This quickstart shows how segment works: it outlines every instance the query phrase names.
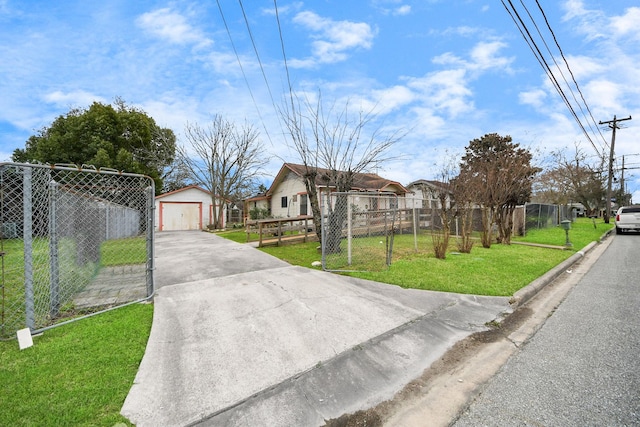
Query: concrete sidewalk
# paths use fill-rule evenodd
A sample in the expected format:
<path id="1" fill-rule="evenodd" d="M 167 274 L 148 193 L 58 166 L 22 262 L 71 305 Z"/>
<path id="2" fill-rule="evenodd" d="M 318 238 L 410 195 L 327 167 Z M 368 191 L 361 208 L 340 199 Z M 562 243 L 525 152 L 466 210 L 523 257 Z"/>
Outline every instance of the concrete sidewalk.
<path id="1" fill-rule="evenodd" d="M 318 426 L 345 413 L 367 408 L 392 397 L 407 383 L 418 376 L 456 342 L 476 331 L 485 329 L 484 324 L 511 311 L 507 297 L 485 297 L 413 290 L 340 276 L 316 270 L 291 266 L 246 245 L 237 244 L 207 233 L 159 233 L 156 244 L 157 283 L 162 284 L 155 297 L 154 320 L 147 348 L 138 373 L 121 412 L 135 424 L 141 426 L 223 425 L 228 426 Z"/>

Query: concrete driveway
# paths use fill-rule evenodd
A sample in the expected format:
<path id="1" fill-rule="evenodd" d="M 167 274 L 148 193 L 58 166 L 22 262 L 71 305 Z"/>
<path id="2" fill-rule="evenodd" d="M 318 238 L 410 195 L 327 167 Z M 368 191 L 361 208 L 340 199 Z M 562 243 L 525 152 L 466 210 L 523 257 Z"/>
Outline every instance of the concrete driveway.
<path id="1" fill-rule="evenodd" d="M 456 342 L 474 332 L 485 329 L 484 324 L 511 311 L 507 297 L 484 297 L 404 289 L 394 286 L 340 276 L 313 269 L 291 266 L 248 245 L 238 244 L 204 232 L 165 232 L 156 234 L 156 293 L 153 325 L 143 360 L 121 412 L 138 426 L 181 426 L 188 425 L 229 426 L 321 426 L 329 419 L 372 406 L 391 397 L 410 381 L 418 376 Z"/>

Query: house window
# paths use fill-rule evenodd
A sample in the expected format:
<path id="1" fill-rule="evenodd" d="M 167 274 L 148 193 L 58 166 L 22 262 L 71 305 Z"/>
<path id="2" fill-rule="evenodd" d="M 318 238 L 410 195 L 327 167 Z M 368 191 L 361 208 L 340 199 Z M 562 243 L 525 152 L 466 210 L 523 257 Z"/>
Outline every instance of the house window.
<path id="1" fill-rule="evenodd" d="M 306 194 L 302 194 L 301 196 L 300 194 L 300 214 L 301 216 L 305 216 L 308 215 L 307 200 L 307 196 Z"/>
<path id="2" fill-rule="evenodd" d="M 283 196 L 282 198 L 281 196 L 281 207 L 283 208 L 287 208 L 288 206 L 287 200 L 287 196 Z"/>

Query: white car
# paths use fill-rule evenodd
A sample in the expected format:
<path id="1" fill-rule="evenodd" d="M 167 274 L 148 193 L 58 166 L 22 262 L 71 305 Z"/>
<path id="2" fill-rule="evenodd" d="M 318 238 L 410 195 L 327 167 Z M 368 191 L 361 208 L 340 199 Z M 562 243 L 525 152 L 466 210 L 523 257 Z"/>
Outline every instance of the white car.
<path id="1" fill-rule="evenodd" d="M 616 234 L 622 234 L 627 231 L 640 231 L 640 205 L 630 206 L 620 207 L 616 213 L 615 220 Z"/>

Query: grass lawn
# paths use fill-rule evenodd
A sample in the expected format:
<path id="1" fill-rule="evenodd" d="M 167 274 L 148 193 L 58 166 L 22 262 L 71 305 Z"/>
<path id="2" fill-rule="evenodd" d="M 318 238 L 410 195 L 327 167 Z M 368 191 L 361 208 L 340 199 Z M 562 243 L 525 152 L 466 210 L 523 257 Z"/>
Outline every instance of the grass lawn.
<path id="1" fill-rule="evenodd" d="M 34 346 L 20 351 L 16 340 L 0 341 L 0 419 L 3 426 L 112 426 L 119 422 L 128 423 L 119 413 L 136 374 L 145 349 L 151 325 L 153 309 L 152 304 L 135 304 L 55 328 L 34 339 Z"/>
<path id="2" fill-rule="evenodd" d="M 455 237 L 451 239 L 448 253 L 445 260 L 434 258 L 430 233 L 425 233 L 418 236 L 418 249 L 416 253 L 413 235 L 395 235 L 392 264 L 387 271 L 344 273 L 352 276 L 409 288 L 495 296 L 509 296 L 592 242 L 598 240 L 613 224 L 605 224 L 602 220 L 598 220 L 595 227 L 590 219 L 580 218 L 572 224 L 570 239 L 573 245 L 569 250 L 550 249 L 517 244 L 507 245 L 494 244 L 490 249 L 483 248 L 478 242 L 474 246 L 470 254 L 459 254 L 455 245 Z M 279 247 L 266 247 L 261 250 L 295 265 L 310 267 L 312 262 L 321 260 L 317 242 Z M 529 243 L 563 246 L 566 240 L 565 231 L 558 227 L 539 230 L 530 230 L 525 237 L 516 237 L 514 241 Z"/>
<path id="3" fill-rule="evenodd" d="M 16 339 L 0 341 L 0 425 L 23 426 L 67 425 L 108 426 L 128 421 L 118 413 L 132 384 L 145 350 L 152 322 L 153 306 L 149 304 L 135 304 L 51 329 L 34 338 L 34 347 L 20 351 Z M 24 276 L 22 239 L 3 241 L 3 247 L 7 254 L 5 258 L 4 308 L 24 306 Z M 101 246 L 101 266 L 110 266 L 146 262 L 146 241 L 143 237 L 108 241 Z M 48 240 L 36 239 L 34 243 L 34 276 L 48 282 Z M 77 276 L 87 270 L 92 274 L 97 267 L 83 268 L 63 268 L 76 275 L 72 278 L 61 278 L 67 282 L 78 281 Z M 67 241 L 62 241 L 59 253 L 74 253 L 76 248 Z M 24 323 L 24 313 L 19 318 L 21 328 Z M 7 325 L 14 337 L 13 325 Z M 74 259 L 65 254 L 62 259 Z"/>
<path id="4" fill-rule="evenodd" d="M 58 245 L 58 260 L 61 288 L 61 319 L 50 319 L 47 310 L 41 308 L 49 306 L 50 262 L 50 253 L 49 240 L 44 238 L 35 238 L 32 245 L 33 270 L 32 275 L 34 294 L 39 308 L 35 312 L 35 320 L 36 328 L 41 328 L 60 320 L 68 320 L 68 317 L 74 315 L 74 307 L 72 301 L 75 294 L 85 288 L 93 279 L 101 267 L 138 264 L 145 264 L 147 257 L 146 236 L 109 240 L 102 243 L 100 247 L 100 263 L 88 262 L 81 264 L 76 262 L 78 250 L 74 239 L 62 238 Z M 25 311 L 25 292 L 24 243 L 22 239 L 7 239 L 2 242 L 5 266 L 3 274 L 4 283 L 1 308 L 2 316 L 2 327 L 0 331 L 0 338 L 6 338 L 13 335 L 16 329 L 24 327 Z"/>

